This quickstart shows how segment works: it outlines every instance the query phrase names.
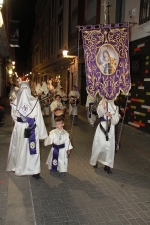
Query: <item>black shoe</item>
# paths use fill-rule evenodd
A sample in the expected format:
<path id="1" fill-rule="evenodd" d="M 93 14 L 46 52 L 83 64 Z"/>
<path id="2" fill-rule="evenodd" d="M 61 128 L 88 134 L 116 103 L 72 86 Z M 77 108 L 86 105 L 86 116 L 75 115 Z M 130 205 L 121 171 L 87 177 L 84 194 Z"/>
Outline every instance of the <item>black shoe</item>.
<path id="1" fill-rule="evenodd" d="M 111 168 L 107 166 L 107 173 L 109 173 L 109 174 L 113 172 L 109 169 Z"/>
<path id="2" fill-rule="evenodd" d="M 43 178 L 39 175 L 41 174 L 36 174 L 31 176 L 37 179 L 41 179 Z"/>
<path id="3" fill-rule="evenodd" d="M 51 169 L 50 168 L 50 173 L 57 173 L 59 171 Z"/>
<path id="4" fill-rule="evenodd" d="M 67 174 L 64 172 L 60 172 L 61 177 L 62 176 L 65 176 Z"/>
<path id="5" fill-rule="evenodd" d="M 92 167 L 96 169 L 97 167 L 98 169 L 98 161 L 95 166 Z"/>
<path id="6" fill-rule="evenodd" d="M 107 172 L 107 166 L 105 164 L 104 171 Z"/>

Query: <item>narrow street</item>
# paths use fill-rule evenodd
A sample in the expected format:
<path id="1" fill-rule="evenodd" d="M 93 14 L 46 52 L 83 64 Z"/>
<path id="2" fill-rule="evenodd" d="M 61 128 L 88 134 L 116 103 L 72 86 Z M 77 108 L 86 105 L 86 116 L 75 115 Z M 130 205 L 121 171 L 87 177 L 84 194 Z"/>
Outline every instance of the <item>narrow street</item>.
<path id="1" fill-rule="evenodd" d="M 4 126 L 0 127 L 0 225 L 67 225 L 94 225 L 98 224 L 105 225 L 150 225 L 150 136 L 124 124 L 121 142 L 121 148 L 115 157 L 115 163 L 112 175 L 103 171 L 103 165 L 99 164 L 96 170 L 89 164 L 92 142 L 96 128 L 91 128 L 87 121 L 85 108 L 79 105 L 79 116 L 77 125 L 73 127 L 72 139 L 72 143 L 74 147 L 69 158 L 68 174 L 65 176 L 60 176 L 59 173 L 50 173 L 45 163 L 50 150 L 50 146 L 45 147 L 41 140 L 41 173 L 42 179 L 37 180 L 30 176 L 16 177 L 13 172 L 6 173 L 6 168 L 7 158 L 11 134 L 13 127 L 13 123 L 10 114 L 10 106 L 6 108 L 5 122 Z M 65 119 L 65 129 L 70 133 L 71 126 L 70 119 L 67 112 Z M 50 121 L 50 116 L 44 119 L 48 132 L 51 128 Z"/>

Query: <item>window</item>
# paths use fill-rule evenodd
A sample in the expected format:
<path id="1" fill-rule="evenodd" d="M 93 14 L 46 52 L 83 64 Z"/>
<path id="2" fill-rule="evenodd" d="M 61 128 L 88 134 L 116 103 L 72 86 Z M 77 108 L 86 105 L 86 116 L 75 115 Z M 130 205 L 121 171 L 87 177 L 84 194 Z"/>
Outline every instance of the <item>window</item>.
<path id="1" fill-rule="evenodd" d="M 54 18 L 54 0 L 52 0 L 51 3 L 51 20 L 55 19 Z"/>
<path id="2" fill-rule="evenodd" d="M 43 59 L 45 59 L 45 43 L 43 46 Z"/>
<path id="3" fill-rule="evenodd" d="M 38 51 L 36 54 L 36 67 L 38 64 Z"/>
<path id="4" fill-rule="evenodd" d="M 139 21 L 139 25 L 143 24 L 144 23 L 145 23 L 150 20 L 150 0 L 141 0 L 140 2 L 140 6 Z"/>
<path id="5" fill-rule="evenodd" d="M 52 33 L 51 38 L 50 51 L 50 52 L 51 57 L 54 53 L 54 35 Z"/>
<path id="6" fill-rule="evenodd" d="M 120 23 L 124 22 L 125 16 L 125 0 L 116 0 L 116 16 L 115 21 L 116 23 Z"/>
<path id="7" fill-rule="evenodd" d="M 42 63 L 42 50 L 40 48 L 40 63 Z"/>
<path id="8" fill-rule="evenodd" d="M 48 56 L 48 41 L 46 41 L 45 48 L 45 58 L 49 57 Z"/>
<path id="9" fill-rule="evenodd" d="M 59 9 L 62 5 L 62 0 L 59 0 Z"/>
<path id="10" fill-rule="evenodd" d="M 92 24 L 95 24 L 96 20 L 96 13 L 97 1 L 95 0 L 87 0 L 87 14 L 86 19 L 89 25 L 90 24 L 91 24 L 92 21 Z"/>
<path id="11" fill-rule="evenodd" d="M 61 23 L 58 27 L 58 49 L 61 49 L 62 47 L 62 25 Z"/>

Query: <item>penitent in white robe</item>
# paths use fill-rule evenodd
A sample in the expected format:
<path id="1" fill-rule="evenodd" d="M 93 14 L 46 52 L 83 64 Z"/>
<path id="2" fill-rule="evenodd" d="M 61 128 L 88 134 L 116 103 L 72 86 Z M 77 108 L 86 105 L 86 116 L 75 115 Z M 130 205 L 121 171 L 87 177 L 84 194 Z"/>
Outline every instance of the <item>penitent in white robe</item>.
<path id="1" fill-rule="evenodd" d="M 28 138 L 24 138 L 24 131 L 28 126 L 28 124 L 26 123 L 17 122 L 17 117 L 21 117 L 18 111 L 16 111 L 16 107 L 15 102 L 10 106 L 12 106 L 11 113 L 12 117 L 15 122 L 15 123 L 12 134 L 10 144 L 8 156 L 7 167 L 6 171 L 14 171 L 16 175 L 20 176 L 25 175 L 31 175 L 40 173 L 41 170 L 40 165 L 40 152 L 39 139 L 44 139 L 48 136 L 41 111 L 40 105 L 38 99 L 35 105 L 35 106 L 29 116 L 31 118 L 35 118 L 36 128 L 35 127 L 36 147 L 36 154 L 32 155 L 30 155 L 29 146 L 29 142 Z"/>
<path id="2" fill-rule="evenodd" d="M 78 110 L 77 105 L 72 106 L 69 102 L 69 117 L 71 115 L 76 116 L 78 114 Z M 74 90 L 71 90 L 68 96 L 71 101 L 71 96 L 73 96 L 77 99 L 79 99 L 80 95 L 78 91 Z"/>
<path id="3" fill-rule="evenodd" d="M 91 159 L 90 160 L 90 164 L 93 166 L 95 166 L 97 161 L 103 164 L 112 168 L 113 168 L 114 163 L 115 147 L 115 126 L 111 124 L 110 130 L 108 134 L 109 139 L 110 140 L 106 141 L 106 137 L 102 130 L 101 129 L 99 123 L 98 125 L 95 134 L 93 142 Z M 113 114 L 113 119 L 115 118 L 117 124 L 119 122 L 120 116 L 118 113 L 118 107 L 113 104 L 115 103 L 108 103 L 108 113 L 109 111 L 112 116 Z M 104 109 L 102 105 L 102 101 L 101 101 L 98 106 L 97 111 L 99 117 L 104 117 L 106 120 L 106 114 L 105 116 L 106 110 L 107 109 Z M 100 122 L 106 131 L 106 121 Z M 108 119 L 110 119 L 109 117 Z"/>
<path id="4" fill-rule="evenodd" d="M 68 164 L 68 159 L 67 150 L 69 150 L 73 148 L 70 141 L 68 132 L 63 129 L 60 132 L 58 129 L 54 129 L 49 133 L 49 137 L 46 138 L 44 142 L 45 147 L 46 146 L 49 145 L 54 144 L 58 145 L 65 144 L 65 147 L 60 149 L 59 151 L 58 162 L 57 171 L 62 172 L 67 172 Z M 47 159 L 46 164 L 48 165 L 48 169 L 51 170 L 52 166 L 53 152 L 54 148 L 52 147 Z"/>

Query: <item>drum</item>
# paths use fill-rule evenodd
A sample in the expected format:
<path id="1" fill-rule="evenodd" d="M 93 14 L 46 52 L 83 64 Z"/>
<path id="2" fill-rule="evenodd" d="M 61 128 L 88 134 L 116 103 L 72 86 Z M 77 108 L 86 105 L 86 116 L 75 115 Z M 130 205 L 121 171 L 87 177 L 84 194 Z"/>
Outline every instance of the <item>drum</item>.
<path id="1" fill-rule="evenodd" d="M 64 117 L 64 111 L 61 109 L 55 109 L 54 114 L 54 118 L 62 116 Z"/>
<path id="2" fill-rule="evenodd" d="M 61 100 L 63 103 L 67 103 L 68 102 L 68 98 L 65 96 L 61 98 Z"/>
<path id="3" fill-rule="evenodd" d="M 70 100 L 70 104 L 73 106 L 76 106 L 79 102 L 79 100 L 75 98 L 71 98 Z"/>

